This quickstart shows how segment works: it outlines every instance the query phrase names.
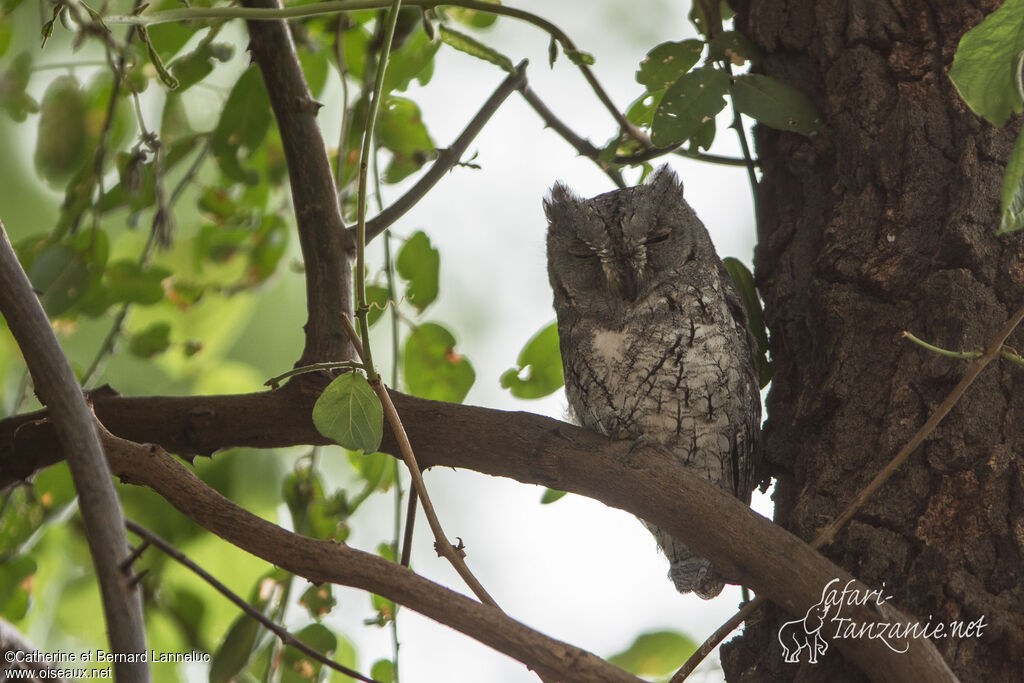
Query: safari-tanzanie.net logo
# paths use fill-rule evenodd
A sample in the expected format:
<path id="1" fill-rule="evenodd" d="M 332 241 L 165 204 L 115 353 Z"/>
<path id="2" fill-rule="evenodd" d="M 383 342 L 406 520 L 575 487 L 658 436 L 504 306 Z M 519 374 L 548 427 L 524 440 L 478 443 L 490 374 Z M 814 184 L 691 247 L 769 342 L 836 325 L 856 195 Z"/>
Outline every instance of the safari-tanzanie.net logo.
<path id="1" fill-rule="evenodd" d="M 915 638 L 938 640 L 949 638 L 980 638 L 986 625 L 984 614 L 971 621 L 956 620 L 947 622 L 935 621 L 930 614 L 925 621 L 889 622 L 860 622 L 844 615 L 843 608 L 873 603 L 881 607 L 894 596 L 884 594 L 884 583 L 882 589 L 868 590 L 856 589 L 854 580 L 847 581 L 841 588 L 837 586 L 841 579 L 835 578 L 823 588 L 821 600 L 810 607 L 804 617 L 784 623 L 779 629 L 778 636 L 786 663 L 802 662 L 805 651 L 809 663 L 817 663 L 819 657 L 827 652 L 830 641 L 846 639 L 878 639 L 895 653 L 905 653 L 909 647 L 907 640 Z"/>

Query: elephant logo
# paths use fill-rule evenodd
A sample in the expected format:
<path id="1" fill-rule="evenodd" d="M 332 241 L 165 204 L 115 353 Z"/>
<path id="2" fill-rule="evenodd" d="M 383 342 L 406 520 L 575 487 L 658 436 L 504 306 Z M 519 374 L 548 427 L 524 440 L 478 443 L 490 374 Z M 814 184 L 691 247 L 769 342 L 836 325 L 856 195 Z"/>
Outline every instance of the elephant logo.
<path id="1" fill-rule="evenodd" d="M 810 607 L 803 618 L 786 622 L 779 628 L 778 639 L 783 649 L 784 658 L 787 663 L 799 663 L 801 652 L 806 648 L 809 654 L 809 663 L 817 663 L 818 654 L 824 654 L 828 648 L 828 643 L 822 638 L 821 633 L 829 607 L 824 597 L 820 602 Z"/>

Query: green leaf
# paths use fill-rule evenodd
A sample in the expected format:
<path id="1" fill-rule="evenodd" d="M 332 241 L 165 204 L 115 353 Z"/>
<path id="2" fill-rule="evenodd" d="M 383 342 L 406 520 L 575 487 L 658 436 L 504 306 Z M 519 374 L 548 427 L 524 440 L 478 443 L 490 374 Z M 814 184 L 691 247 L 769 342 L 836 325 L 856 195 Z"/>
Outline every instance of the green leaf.
<path id="1" fill-rule="evenodd" d="M 762 389 L 770 382 L 772 375 L 772 365 L 768 360 L 769 349 L 768 344 L 767 328 L 765 324 L 760 299 L 752 275 L 743 263 L 733 257 L 726 257 L 723 262 L 730 277 L 740 295 L 747 314 L 749 328 L 757 344 L 757 362 L 759 378 L 759 385 Z"/>
<path id="2" fill-rule="evenodd" d="M 406 385 L 413 394 L 424 398 L 459 403 L 464 399 L 475 379 L 475 372 L 468 361 L 454 351 L 455 339 L 447 329 L 435 323 L 426 323 L 416 327 L 406 340 L 403 356 L 403 369 Z"/>
<path id="3" fill-rule="evenodd" d="M 280 679 L 282 683 L 306 683 L 319 680 L 319 675 L 323 664 L 294 648 L 289 646 L 283 651 L 283 662 Z M 329 656 L 337 649 L 338 642 L 336 637 L 326 626 L 317 623 L 308 625 L 294 634 L 297 639 L 322 655 Z"/>
<path id="4" fill-rule="evenodd" d="M 413 101 L 392 95 L 388 97 L 380 111 L 376 129 L 378 143 L 392 152 L 392 157 L 385 171 L 385 181 L 392 184 L 398 182 L 421 168 L 426 161 L 434 155 L 435 146 L 422 120 L 420 109 Z"/>
<path id="5" fill-rule="evenodd" d="M 329 613 L 337 604 L 337 600 L 333 597 L 332 585 L 328 583 L 318 585 L 310 585 L 307 589 L 300 597 L 298 603 L 307 610 L 311 618 L 319 620 Z"/>
<path id="6" fill-rule="evenodd" d="M 434 56 L 440 47 L 441 41 L 431 40 L 422 29 L 417 29 L 400 49 L 392 53 L 389 57 L 383 88 L 384 93 L 395 91 L 405 91 L 414 79 L 421 85 L 426 85 L 433 73 Z"/>
<path id="7" fill-rule="evenodd" d="M 655 112 L 665 92 L 664 89 L 652 92 L 646 92 L 631 103 L 627 109 L 625 114 L 628 120 L 638 126 L 651 127 Z"/>
<path id="8" fill-rule="evenodd" d="M 394 663 L 386 659 L 379 659 L 371 667 L 370 675 L 373 679 L 382 683 L 394 683 L 395 678 Z"/>
<path id="9" fill-rule="evenodd" d="M 330 72 L 328 54 L 322 50 L 315 52 L 302 48 L 298 53 L 300 63 L 312 96 L 318 97 L 322 94 Z"/>
<path id="10" fill-rule="evenodd" d="M 149 358 L 165 351 L 170 345 L 170 339 L 171 325 L 166 322 L 155 322 L 144 329 L 131 335 L 129 350 L 133 355 L 143 358 Z"/>
<path id="11" fill-rule="evenodd" d="M 34 287 L 42 292 L 41 301 L 48 315 L 55 318 L 65 313 L 90 293 L 91 289 L 98 285 L 106 263 L 109 247 L 106 235 L 102 230 L 90 230 L 81 232 L 74 236 L 70 244 L 63 243 L 45 246 L 31 258 L 30 263 L 26 264 L 28 276 Z"/>
<path id="12" fill-rule="evenodd" d="M 0 75 L 0 105 L 15 122 L 23 122 L 29 113 L 37 113 L 40 109 L 40 105 L 26 91 L 32 72 L 32 58 L 30 52 L 23 52 L 10 62 L 10 67 Z M 1 22 L 0 25 L 12 26 L 14 24 Z"/>
<path id="13" fill-rule="evenodd" d="M 36 563 L 30 556 L 19 556 L 0 563 L 0 616 L 10 621 L 19 621 L 27 614 L 31 600 L 32 577 L 35 573 L 37 568 Z"/>
<path id="14" fill-rule="evenodd" d="M 252 236 L 248 256 L 249 263 L 246 273 L 246 283 L 250 285 L 260 284 L 274 274 L 280 261 L 287 249 L 289 230 L 288 225 L 280 215 L 270 214 L 263 217 L 260 227 Z"/>
<path id="15" fill-rule="evenodd" d="M 569 58 L 571 62 L 577 66 L 592 66 L 595 62 L 595 58 L 589 53 L 578 50 L 566 50 L 565 54 Z"/>
<path id="16" fill-rule="evenodd" d="M 819 128 L 820 120 L 814 105 L 798 90 L 773 78 L 759 74 L 746 74 L 736 78 L 731 91 L 734 104 L 739 111 L 770 127 L 785 131 L 792 131 L 808 137 L 813 136 Z"/>
<path id="17" fill-rule="evenodd" d="M 213 71 L 215 61 L 224 62 L 229 61 L 233 54 L 233 48 L 230 44 L 214 43 L 201 43 L 199 47 L 175 60 L 170 66 L 170 72 L 178 83 L 177 89 L 182 91 L 203 80 L 207 75 Z"/>
<path id="18" fill-rule="evenodd" d="M 535 399 L 544 397 L 558 390 L 564 384 L 562 362 L 560 354 L 557 322 L 552 322 L 534 335 L 521 350 L 517 358 L 517 366 L 504 372 L 500 379 L 501 387 L 510 390 L 513 396 L 524 399 Z"/>
<path id="19" fill-rule="evenodd" d="M 247 158 L 263 141 L 271 124 L 271 110 L 267 93 L 258 69 L 253 65 L 246 70 L 232 88 L 211 139 L 211 149 L 221 169 L 229 179 L 252 185 L 260 180 L 257 172 L 243 168 L 240 159 L 243 155 Z"/>
<path id="20" fill-rule="evenodd" d="M 54 24 L 58 18 L 67 8 L 61 3 L 58 3 L 54 5 L 51 17 L 41 28 L 41 34 L 42 38 L 41 43 L 41 47 L 45 47 L 46 43 L 52 34 Z"/>
<path id="21" fill-rule="evenodd" d="M 660 677 L 671 673 L 697 649 L 698 643 L 686 635 L 672 631 L 663 630 L 642 634 L 623 652 L 608 658 L 608 662 L 642 677 Z"/>
<path id="22" fill-rule="evenodd" d="M 713 119 L 726 105 L 724 97 L 729 88 L 729 77 L 722 71 L 709 67 L 702 67 L 683 75 L 666 91 L 655 113 L 652 128 L 652 142 L 659 147 L 671 146 L 695 136 L 704 124 Z"/>
<path id="23" fill-rule="evenodd" d="M 647 91 L 652 93 L 666 89 L 694 66 L 699 60 L 703 51 L 704 43 L 699 40 L 692 39 L 679 42 L 666 42 L 658 45 L 650 50 L 641 62 L 636 74 L 636 81 L 646 86 Z"/>
<path id="24" fill-rule="evenodd" d="M 387 491 L 393 482 L 393 458 L 383 453 L 373 452 L 365 453 L 349 453 L 349 461 L 353 468 L 364 481 L 368 489 Z"/>
<path id="25" fill-rule="evenodd" d="M 564 497 L 568 492 L 547 488 L 541 498 L 541 504 L 550 504 Z"/>
<path id="26" fill-rule="evenodd" d="M 483 10 L 459 8 L 460 7 L 444 7 L 444 14 L 465 25 L 477 29 L 489 27 L 494 24 L 498 17 L 498 15 Z M 495 4 L 501 4 L 496 0 L 483 0 Z"/>
<path id="27" fill-rule="evenodd" d="M 960 95 L 974 112 L 996 126 L 1003 126 L 1011 115 L 1022 111 L 1022 101 L 1015 88 L 1017 57 L 1024 48 L 1024 0 L 1007 0 L 1002 6 L 965 34 L 961 39 L 949 72 L 949 76 Z"/>
<path id="28" fill-rule="evenodd" d="M 13 21 L 0 21 L 0 57 L 2 57 L 8 50 L 12 41 L 14 25 Z M 7 12 L 0 12 L 0 16 L 1 16 Z"/>
<path id="29" fill-rule="evenodd" d="M 420 312 L 437 299 L 439 288 L 439 251 L 432 246 L 429 236 L 424 231 L 416 231 L 399 250 L 395 263 L 397 272 L 407 283 L 405 295 L 412 305 Z"/>
<path id="30" fill-rule="evenodd" d="M 260 624 L 247 615 L 243 614 L 236 618 L 211 660 L 209 675 L 209 683 L 227 683 L 241 672 L 248 662 L 253 652 L 260 629 Z"/>
<path id="31" fill-rule="evenodd" d="M 1001 209 L 1002 213 L 1000 225 L 997 234 L 1015 232 L 1024 227 L 1024 135 L 1019 133 L 1005 171 L 1001 192 Z"/>
<path id="32" fill-rule="evenodd" d="M 147 29 L 140 25 L 137 29 L 137 34 L 142 42 L 146 45 L 148 56 L 159 77 L 166 87 L 172 90 L 178 89 L 179 84 L 177 78 L 169 72 L 158 52 L 153 45 L 148 35 Z"/>
<path id="33" fill-rule="evenodd" d="M 366 453 L 373 453 L 378 449 L 382 439 L 383 410 L 380 401 L 363 375 L 356 372 L 347 372 L 335 378 L 321 394 L 313 409 L 313 421 L 319 432 L 349 450 L 360 450 Z"/>
<path id="34" fill-rule="evenodd" d="M 89 158 L 91 153 L 86 127 L 87 102 L 76 78 L 68 74 L 55 79 L 46 89 L 41 106 L 38 127 L 38 136 L 34 158 L 36 170 L 42 178 L 56 187 L 70 178 Z"/>
<path id="35" fill-rule="evenodd" d="M 171 275 L 171 271 L 155 266 L 143 267 L 135 261 L 121 260 L 109 264 L 104 274 L 104 280 L 110 295 L 114 301 L 128 303 L 135 303 L 143 305 L 153 305 L 164 299 L 163 281 Z"/>
<path id="36" fill-rule="evenodd" d="M 514 64 L 507 56 L 467 35 L 449 28 L 442 24 L 439 28 L 440 37 L 443 42 L 460 51 L 496 65 L 510 73 L 514 71 Z"/>

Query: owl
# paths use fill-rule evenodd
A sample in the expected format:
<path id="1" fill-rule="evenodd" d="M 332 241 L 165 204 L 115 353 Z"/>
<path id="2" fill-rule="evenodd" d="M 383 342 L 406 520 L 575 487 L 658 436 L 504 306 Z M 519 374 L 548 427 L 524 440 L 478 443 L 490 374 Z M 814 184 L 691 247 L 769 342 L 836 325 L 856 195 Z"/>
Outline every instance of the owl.
<path id="1" fill-rule="evenodd" d="M 753 341 L 742 302 L 712 244 L 707 231 L 683 197 L 683 188 L 672 170 L 663 165 L 646 184 L 582 200 L 558 182 L 543 205 L 549 222 L 547 249 L 549 277 L 553 291 L 570 419 L 612 438 L 638 440 L 663 447 L 684 467 L 748 503 L 755 484 L 760 418 L 760 401 Z M 670 562 L 669 575 L 679 592 L 693 592 L 706 600 L 718 595 L 725 583 L 710 564 L 660 528 L 647 525 Z"/>

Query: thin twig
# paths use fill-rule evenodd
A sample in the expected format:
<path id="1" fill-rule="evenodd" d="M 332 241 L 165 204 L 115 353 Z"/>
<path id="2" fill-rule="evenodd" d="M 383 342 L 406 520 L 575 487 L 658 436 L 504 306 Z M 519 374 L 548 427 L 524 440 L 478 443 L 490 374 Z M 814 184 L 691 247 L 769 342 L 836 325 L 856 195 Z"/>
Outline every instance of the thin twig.
<path id="1" fill-rule="evenodd" d="M 381 401 L 385 416 L 398 444 L 401 455 L 409 471 L 412 484 L 419 497 L 429 525 L 434 536 L 437 552 L 450 562 L 472 591 L 484 603 L 500 609 L 494 600 L 470 571 L 463 558 L 464 553 L 452 546 L 445 535 L 426 489 L 416 458 L 404 427 L 387 390 L 378 377 L 371 385 Z M 343 318 L 344 326 L 354 346 L 358 340 L 358 334 L 347 316 Z"/>
<path id="2" fill-rule="evenodd" d="M 267 380 L 263 385 L 276 389 L 283 380 L 298 375 L 313 372 L 345 368 L 350 369 L 362 368 L 363 364 L 356 361 L 338 361 L 336 362 L 328 362 L 318 363 L 297 367 Z"/>
<path id="3" fill-rule="evenodd" d="M 371 241 L 401 217 L 429 192 L 432 187 L 452 168 L 460 162 L 467 148 L 508 96 L 526 82 L 525 70 L 527 63 L 524 59 L 516 68 L 515 72 L 506 77 L 456 139 L 447 149 L 440 151 L 438 157 L 427 172 L 405 194 L 376 216 L 366 222 L 366 241 Z"/>
<path id="4" fill-rule="evenodd" d="M 993 360 L 1000 355 L 1004 342 L 1024 318 L 1024 305 L 1008 321 L 985 350 L 983 354 L 972 362 L 961 380 L 934 411 L 925 423 L 913 437 L 857 496 L 841 515 L 819 532 L 811 546 L 817 550 L 831 543 L 840 529 L 850 520 L 861 506 L 886 482 L 917 448 L 934 430 L 960 399 L 981 371 Z"/>
<path id="5" fill-rule="evenodd" d="M 356 314 L 360 322 L 360 331 L 362 342 L 362 358 L 368 379 L 372 382 L 379 379 L 372 358 L 372 351 L 369 341 L 368 309 L 366 295 L 365 248 L 367 242 L 366 233 L 366 201 L 369 165 L 377 117 L 383 92 L 383 83 L 402 0 L 393 0 L 389 11 L 374 83 L 369 102 L 364 129 L 364 135 L 360 151 L 360 161 L 358 170 L 357 219 L 355 235 L 356 257 L 355 280 L 356 306 Z"/>
<path id="6" fill-rule="evenodd" d="M 682 683 L 711 652 L 731 633 L 766 601 L 761 597 L 756 597 L 755 599 L 745 604 L 739 611 L 723 624 L 710 636 L 704 642 L 686 661 L 683 665 L 670 679 L 668 683 Z"/>
<path id="7" fill-rule="evenodd" d="M 191 571 L 234 604 L 248 616 L 258 622 L 278 637 L 283 644 L 294 648 L 311 658 L 341 673 L 366 683 L 380 683 L 373 679 L 334 661 L 307 645 L 251 605 L 210 574 L 170 543 L 132 520 L 125 519 L 126 528 L 158 548 L 165 554 Z"/>
<path id="8" fill-rule="evenodd" d="M 588 140 L 578 135 L 556 115 L 552 112 L 534 91 L 525 82 L 519 89 L 522 96 L 549 127 L 557 133 L 581 155 L 594 161 L 618 188 L 624 188 L 626 184 L 618 169 L 601 160 L 601 151 Z"/>
<path id="9" fill-rule="evenodd" d="M 1003 352 L 1003 345 L 1008 337 L 1024 318 L 1024 306 L 1007 322 L 984 352 L 972 362 L 961 381 L 953 388 L 918 431 L 847 507 L 842 514 L 822 529 L 809 545 L 816 550 L 832 542 L 839 531 L 877 490 L 888 480 L 917 448 L 934 430 L 960 399 L 985 366 Z M 764 599 L 759 596 L 745 606 L 711 635 L 672 678 L 670 683 L 679 683 L 730 633 L 764 603 Z M 935 351 L 945 351 L 919 342 Z"/>

